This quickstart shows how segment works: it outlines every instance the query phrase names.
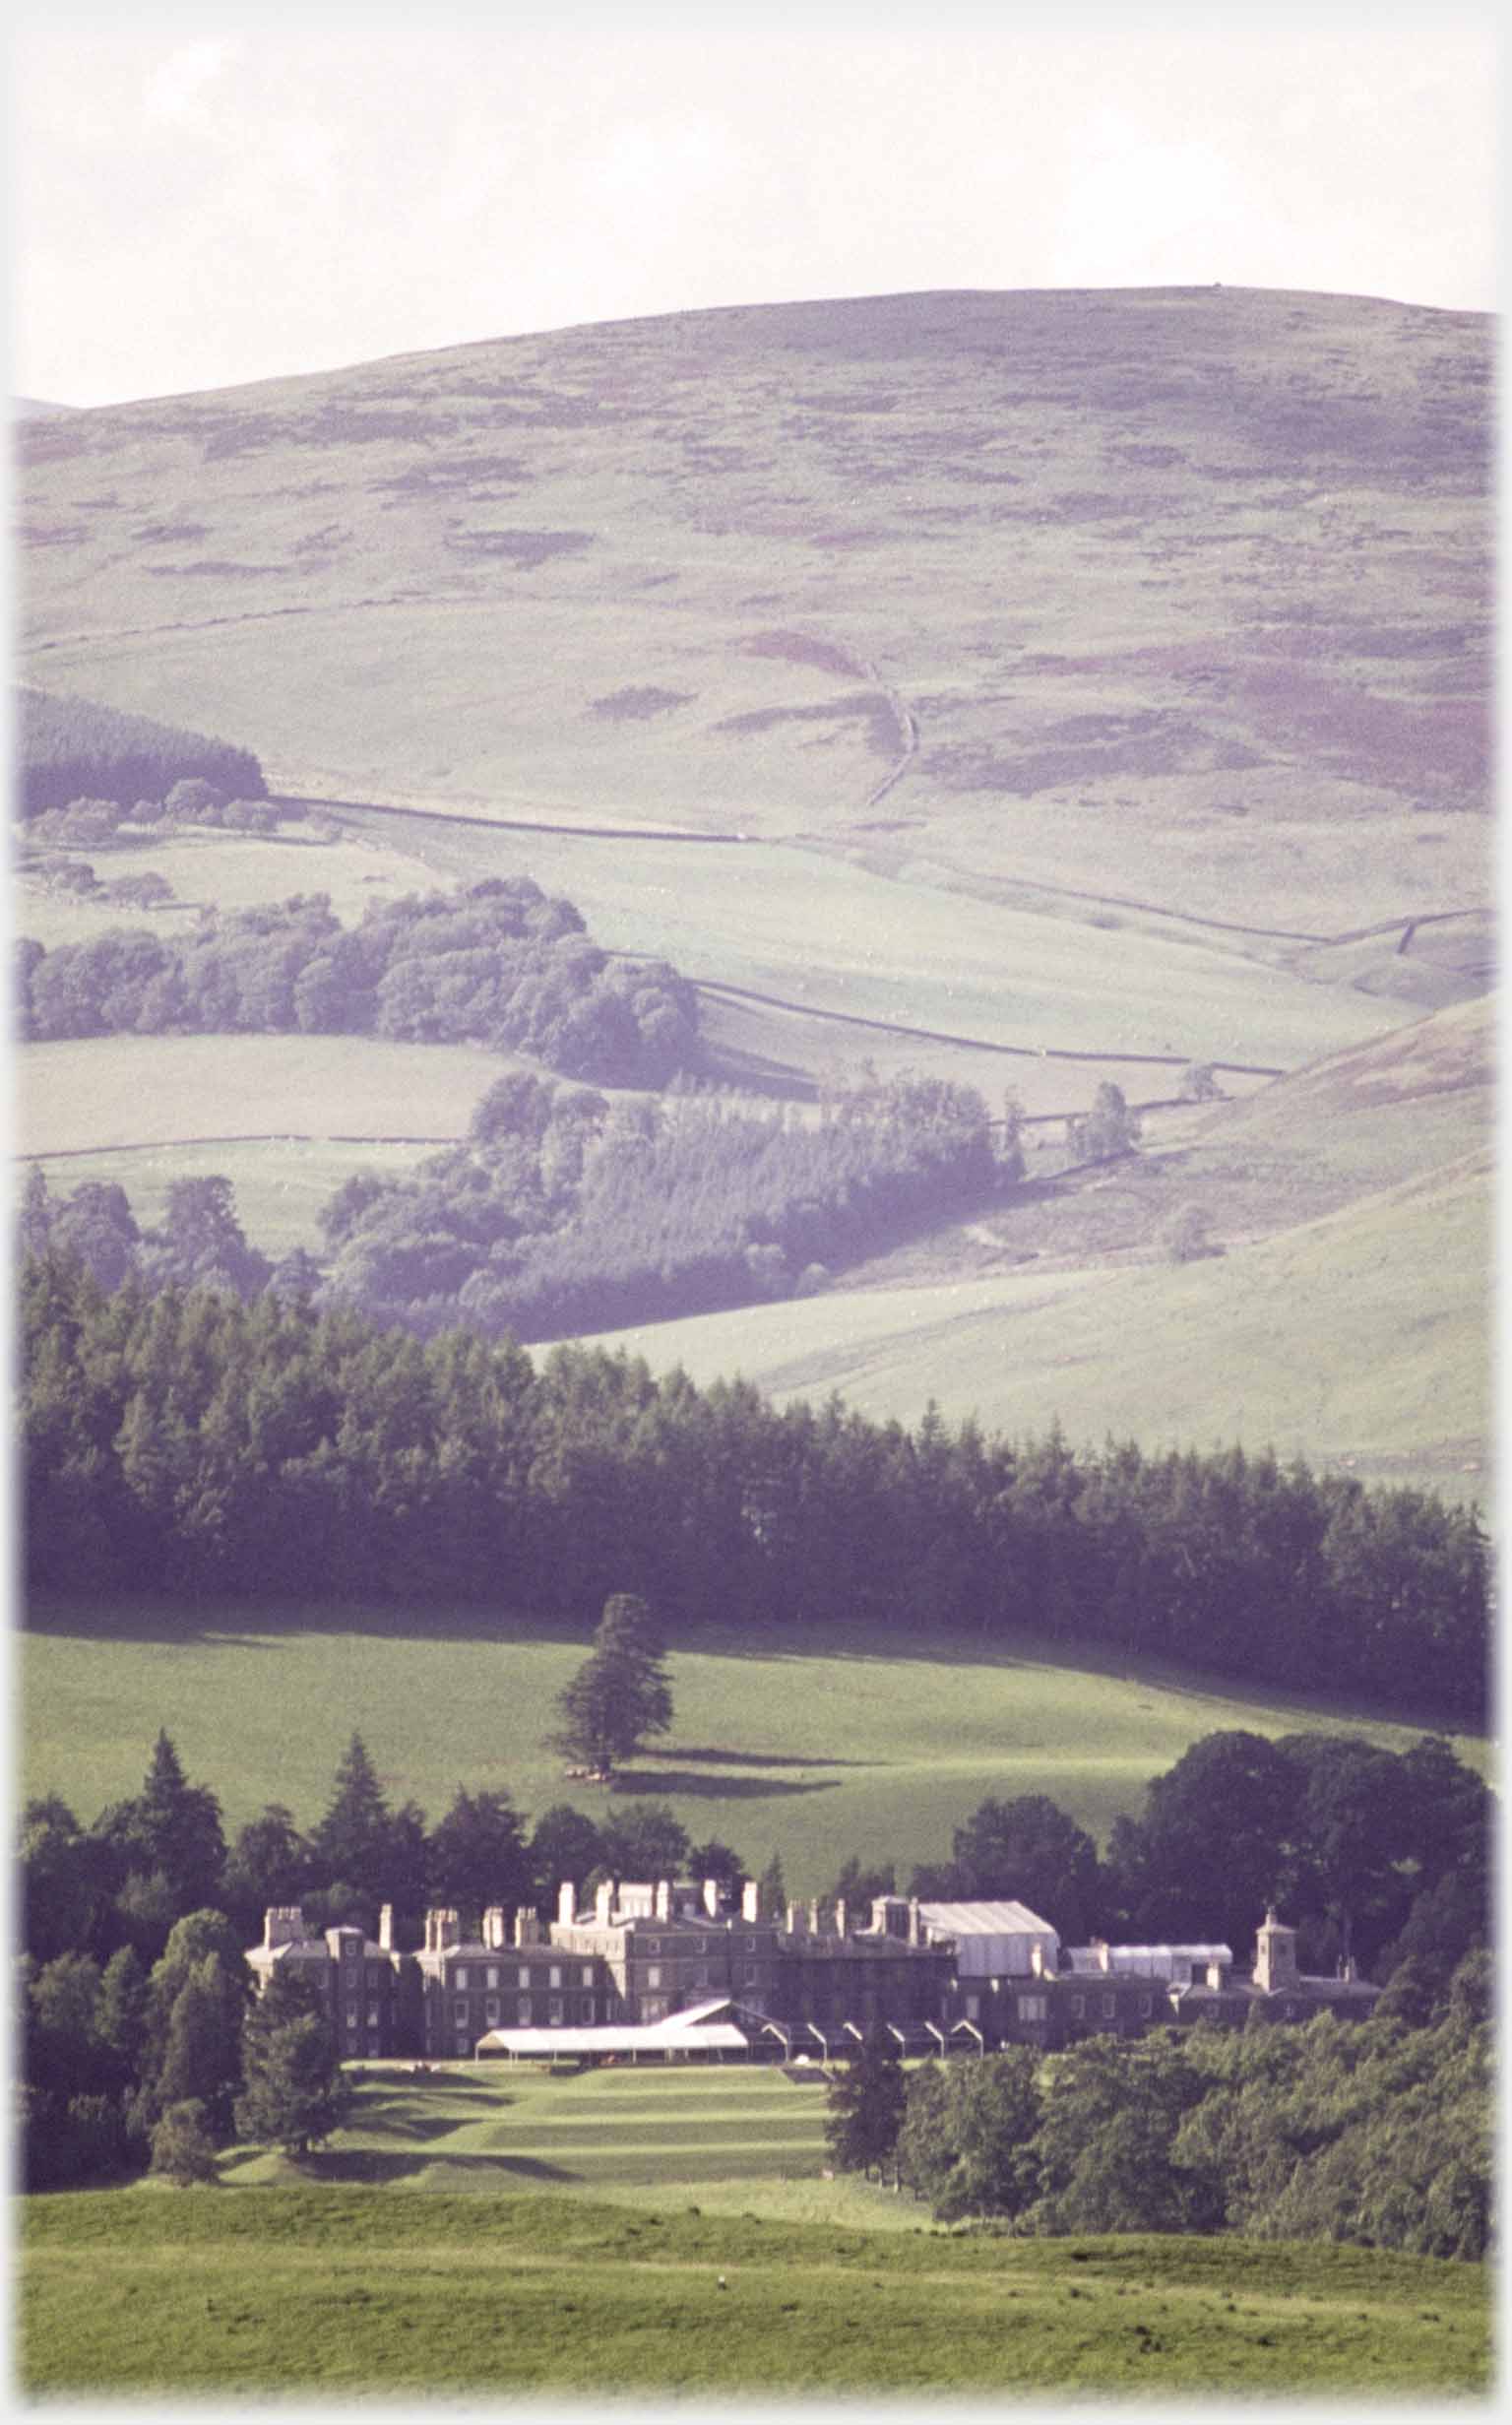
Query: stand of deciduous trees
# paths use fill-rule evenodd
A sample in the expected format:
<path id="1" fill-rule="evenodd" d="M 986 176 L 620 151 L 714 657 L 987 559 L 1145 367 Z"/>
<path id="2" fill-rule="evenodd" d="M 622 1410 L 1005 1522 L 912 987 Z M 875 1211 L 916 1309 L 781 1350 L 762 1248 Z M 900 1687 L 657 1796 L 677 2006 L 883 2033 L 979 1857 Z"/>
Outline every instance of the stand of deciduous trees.
<path id="1" fill-rule="evenodd" d="M 531 1053 L 566 1073 L 628 1086 L 659 1086 L 695 1057 L 696 1000 L 692 988 L 663 963 L 613 957 L 593 943 L 575 907 L 523 877 L 489 879 L 455 895 L 438 893 L 372 905 L 355 927 L 344 927 L 322 893 L 202 919 L 191 931 L 164 935 L 149 928 L 122 928 L 48 950 L 25 938 L 20 955 L 20 1028 L 25 1039 L 43 1041 L 117 1033 L 336 1032 L 425 1042 L 473 1042 Z"/>
<path id="2" fill-rule="evenodd" d="M 1132 2043 L 1098 2035 L 1048 2058 L 1026 2046 L 917 2068 L 908 2076 L 879 2037 L 844 2069 L 833 2093 L 829 2144 L 840 2168 L 879 2172 L 927 2200 L 939 2221 L 974 2219 L 1024 2234 L 1236 2232 L 1252 2238 L 1330 2239 L 1464 2261 L 1483 2258 L 1491 2241 L 1493 2134 L 1491 1973 L 1482 1947 L 1463 1958 L 1430 2011 L 1390 1987 L 1370 2020 L 1351 2023 L 1323 2013 L 1302 2027 L 1163 2029 Z"/>

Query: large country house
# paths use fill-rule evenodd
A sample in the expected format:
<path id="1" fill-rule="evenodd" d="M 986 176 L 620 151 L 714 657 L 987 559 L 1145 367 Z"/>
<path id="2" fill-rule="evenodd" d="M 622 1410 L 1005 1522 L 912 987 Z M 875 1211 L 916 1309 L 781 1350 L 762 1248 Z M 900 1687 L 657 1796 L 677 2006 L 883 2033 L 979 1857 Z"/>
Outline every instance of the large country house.
<path id="1" fill-rule="evenodd" d="M 1325 2009 L 1345 2017 L 1368 2015 L 1381 1992 L 1345 1965 L 1337 1977 L 1304 1976 L 1297 1967 L 1295 1932 L 1267 1911 L 1246 1972 L 1226 1944 L 1063 1946 L 1054 1928 L 1016 1900 L 943 1903 L 886 1895 L 873 1901 L 863 1924 L 844 1903 L 793 1905 L 766 1914 L 753 1882 L 729 1897 L 715 1881 L 695 1883 L 605 1883 L 580 1911 L 572 1884 L 560 1888 L 557 1919 L 547 1927 L 534 1910 L 486 1909 L 476 1935 L 465 1937 L 457 1910 L 430 1909 L 419 1948 L 396 1947 L 391 1907 L 384 1907 L 376 1942 L 350 1924 L 308 1933 L 297 1906 L 268 1910 L 263 1943 L 246 1954 L 260 1990 L 280 1967 L 298 1972 L 322 1994 L 343 2059 L 731 2055 L 777 2059 L 843 2053 L 879 2024 L 909 2053 L 1030 2043 L 1051 2050 L 1097 2033 L 1136 2036 L 1158 2026 L 1302 2020 Z"/>

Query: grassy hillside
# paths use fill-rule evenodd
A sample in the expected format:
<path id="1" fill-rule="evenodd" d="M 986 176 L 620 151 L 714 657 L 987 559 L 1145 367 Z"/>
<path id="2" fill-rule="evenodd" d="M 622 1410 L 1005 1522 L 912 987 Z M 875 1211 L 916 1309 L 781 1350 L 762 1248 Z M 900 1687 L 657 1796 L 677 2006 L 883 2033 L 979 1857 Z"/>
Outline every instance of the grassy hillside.
<path id="1" fill-rule="evenodd" d="M 390 855 L 345 877 L 532 875 L 568 893 L 609 946 L 664 954 L 698 981 L 713 1072 L 801 1100 L 874 1059 L 1014 1091 L 1037 1121 L 1083 1110 L 1104 1077 L 1144 1103 L 1168 1099 L 1189 1059 L 1219 1062 L 1235 1101 L 1210 1117 L 1159 1115 L 1142 1163 L 908 1244 L 841 1295 L 648 1335 L 647 1353 L 914 1415 L 931 1396 L 993 1421 L 1202 1440 L 1238 1435 L 1459 1487 L 1484 1456 L 1485 1185 L 1472 1164 L 1490 1127 L 1482 991 L 1491 977 L 1486 763 L 1490 684 L 1490 321 L 1352 297 L 1207 288 L 901 296 L 669 316 L 394 358 L 342 371 L 39 421 L 23 428 L 28 676 L 244 738 L 282 792 L 336 799 L 350 835 Z M 161 1149 L 193 1132 L 325 1140 L 257 1150 L 244 1215 L 270 1246 L 309 1233 L 314 1169 L 335 1135 L 436 1134 L 454 1121 L 437 1062 L 346 1084 L 290 1039 L 302 1075 L 191 1043 L 183 1085 L 169 1047 L 114 1041 L 46 1066 L 46 1140 Z M 1442 1007 L 1454 1082 L 1390 1080 L 1378 1042 L 1421 1052 L 1420 1012 Z M 1160 1261 L 1163 1222 L 1197 1199 L 1226 1259 L 1173 1271 Z M 272 853 L 184 868 L 208 889 L 262 883 Z M 116 1165 L 150 1203 L 162 1164 Z M 209 1049 L 222 1115 L 204 1123 Z M 1294 1094 L 1264 1080 L 1324 1063 Z"/>
<path id="2" fill-rule="evenodd" d="M 842 1393 L 865 1414 L 916 1421 L 932 1397 L 953 1418 L 975 1412 L 992 1430 L 1044 1430 L 1054 1415 L 1077 1441 L 1130 1435 L 1149 1446 L 1238 1440 L 1478 1497 L 1489 1488 L 1491 1380 L 1483 1297 L 1491 1253 L 1491 1004 L 1459 1005 L 1228 1104 L 1156 1121 L 1141 1156 L 910 1245 L 818 1298 L 621 1331 L 602 1342 L 644 1356 L 655 1372 L 682 1366 L 698 1381 L 737 1371 L 780 1397 Z M 1176 1267 L 1163 1243 L 1173 1215 L 1188 1204 L 1204 1214 L 1216 1254 Z"/>
<path id="3" fill-rule="evenodd" d="M 929 2230 L 877 2232 L 703 2214 L 665 2201 L 644 2215 L 557 2197 L 392 2199 L 312 2189 L 182 2193 L 145 2189 L 28 2200 L 21 2256 L 20 2373 L 31 2394 L 139 2393 L 591 2393 L 983 2392 L 1399 2394 L 1476 2391 L 1487 2385 L 1489 2305 L 1485 2268 L 1342 2248 L 1139 2238 L 1059 2243 L 964 2239 Z"/>
<path id="4" fill-rule="evenodd" d="M 1145 1784 L 1205 1733 L 1235 1726 L 1267 1734 L 1356 1726 L 1398 1750 L 1432 1721 L 1432 1712 L 1376 1713 L 1241 1691 L 1149 1662 L 1064 1658 L 1064 1647 L 1028 1642 L 986 1650 L 976 1638 L 930 1635 L 909 1653 L 887 1635 L 860 1627 L 807 1630 L 799 1643 L 716 1628 L 672 1643 L 675 1731 L 624 1772 L 620 1795 L 667 1800 L 695 1841 L 728 1841 L 757 1872 L 779 1851 L 793 1892 L 825 1889 L 850 1852 L 908 1867 L 949 1856 L 951 1833 L 985 1797 L 1046 1792 L 1102 1840 L 1116 1816 L 1140 1808 Z M 584 1658 L 585 1638 L 504 1612 L 493 1625 L 473 1614 L 332 1612 L 312 1630 L 309 1611 L 204 1607 L 186 1633 L 184 1612 L 63 1604 L 40 1610 L 19 1647 L 27 1725 L 17 1785 L 26 1794 L 59 1791 L 84 1819 L 139 1787 L 158 1728 L 167 1726 L 190 1775 L 214 1785 L 233 1829 L 278 1798 L 306 1825 L 321 1817 L 351 1729 L 360 1730 L 395 1805 L 412 1797 L 436 1819 L 462 1785 L 505 1790 L 534 1815 L 564 1800 L 602 1819 L 616 1796 L 567 1779 L 541 1743 L 555 1722 L 554 1698 Z M 1486 1747 L 1467 1737 L 1463 1755 L 1483 1762 Z"/>
<path id="5" fill-rule="evenodd" d="M 199 397 L 158 400 L 22 427 L 33 559 L 24 662 L 32 676 L 133 707 L 160 703 L 250 738 L 280 783 L 346 793 L 823 839 L 907 873 L 924 860 L 988 887 L 1010 874 L 1308 929 L 1483 897 L 1481 806 L 1489 676 L 1489 321 L 1340 296 L 1208 288 L 913 295 L 688 314 L 472 346 Z"/>

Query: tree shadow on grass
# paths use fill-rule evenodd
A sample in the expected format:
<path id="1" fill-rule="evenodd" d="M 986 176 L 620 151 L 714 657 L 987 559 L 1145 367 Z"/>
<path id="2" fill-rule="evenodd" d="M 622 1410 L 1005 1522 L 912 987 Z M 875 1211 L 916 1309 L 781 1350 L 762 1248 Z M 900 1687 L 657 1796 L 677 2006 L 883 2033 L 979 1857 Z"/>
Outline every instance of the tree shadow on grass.
<path id="1" fill-rule="evenodd" d="M 376 2110 L 364 2100 L 358 2124 L 364 2135 L 383 2136 L 424 2143 L 443 2139 L 461 2128 L 469 2127 L 470 2118 L 453 2114 L 431 2118 L 416 2115 L 411 2111 L 388 2111 L 381 2105 Z"/>
<path id="2" fill-rule="evenodd" d="M 777 1752 L 763 1753 L 725 1750 L 722 1748 L 662 1745 L 658 1748 L 662 1758 L 740 1766 L 808 1767 L 868 1767 L 878 1763 L 794 1752 Z"/>
<path id="3" fill-rule="evenodd" d="M 724 1799 L 753 1799 L 805 1795 L 835 1788 L 841 1780 L 831 1777 L 800 1781 L 762 1776 L 735 1776 L 674 1770 L 639 1770 L 615 1774 L 612 1790 L 630 1796 L 661 1795 L 696 1796 Z"/>
<path id="4" fill-rule="evenodd" d="M 300 2176 L 326 2185 L 387 2185 L 415 2179 L 442 2166 L 448 2171 L 463 2171 L 500 2180 L 502 2186 L 512 2179 L 544 2183 L 575 2182 L 582 2176 L 536 2158 L 458 2154 L 438 2157 L 420 2153 L 410 2155 L 370 2150 L 326 2150 L 313 2151 L 296 2163 Z"/>

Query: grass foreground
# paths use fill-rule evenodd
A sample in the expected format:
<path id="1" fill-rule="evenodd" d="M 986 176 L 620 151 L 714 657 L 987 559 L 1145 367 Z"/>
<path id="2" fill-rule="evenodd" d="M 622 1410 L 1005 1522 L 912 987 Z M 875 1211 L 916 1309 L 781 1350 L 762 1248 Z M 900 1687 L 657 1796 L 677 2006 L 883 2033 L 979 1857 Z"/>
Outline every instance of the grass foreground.
<path id="1" fill-rule="evenodd" d="M 956 2235 L 927 2226 L 885 2233 L 705 2212 L 670 2201 L 640 2212 L 548 2195 L 401 2199 L 312 2188 L 179 2192 L 148 2188 L 39 2197 L 27 2201 L 20 2240 L 20 2378 L 29 2393 L 459 2390 L 753 2392 L 1035 2389 L 1062 2392 L 1338 2392 L 1355 2394 L 1476 2391 L 1488 2382 L 1488 2300 L 1484 2268 L 1336 2247 L 1146 2237 L 1029 2241 Z"/>

